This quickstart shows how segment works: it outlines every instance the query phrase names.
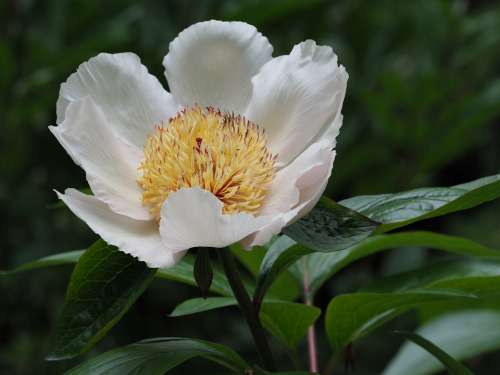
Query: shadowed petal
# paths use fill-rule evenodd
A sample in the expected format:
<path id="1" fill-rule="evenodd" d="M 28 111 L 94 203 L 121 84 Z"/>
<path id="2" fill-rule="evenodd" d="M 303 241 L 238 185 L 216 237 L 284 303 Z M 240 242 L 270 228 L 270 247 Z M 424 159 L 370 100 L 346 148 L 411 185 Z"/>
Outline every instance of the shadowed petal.
<path id="1" fill-rule="evenodd" d="M 332 169 L 335 153 L 331 148 L 330 142 L 324 140 L 313 144 L 290 164 L 278 172 L 272 183 L 266 200 L 261 210 L 261 214 L 270 216 L 274 218 L 271 223 L 259 231 L 246 238 L 242 243 L 247 248 L 267 243 L 273 235 L 278 234 L 282 228 L 299 219 L 309 212 L 319 200 L 327 185 Z"/>
<path id="2" fill-rule="evenodd" d="M 239 241 L 250 234 L 260 229 L 270 222 L 270 217 L 255 217 L 250 214 L 243 213 L 233 214 L 222 214 L 223 204 L 210 192 L 197 187 L 184 188 L 170 194 L 162 207 L 160 225 L 160 233 L 165 244 L 172 250 L 176 252 L 199 246 L 210 247 L 224 247 Z"/>
<path id="3" fill-rule="evenodd" d="M 66 189 L 65 194 L 57 193 L 58 195 L 76 216 L 85 221 L 90 228 L 104 239 L 108 243 L 118 247 L 122 251 L 136 257 L 140 260 L 146 262 L 150 268 L 170 267 L 177 263 L 184 254 L 183 252 L 174 253 L 168 250 L 162 241 L 158 229 L 158 224 L 154 222 L 148 222 L 135 220 L 115 213 L 110 210 L 106 204 L 100 201 L 95 197 L 84 194 L 74 189 Z"/>

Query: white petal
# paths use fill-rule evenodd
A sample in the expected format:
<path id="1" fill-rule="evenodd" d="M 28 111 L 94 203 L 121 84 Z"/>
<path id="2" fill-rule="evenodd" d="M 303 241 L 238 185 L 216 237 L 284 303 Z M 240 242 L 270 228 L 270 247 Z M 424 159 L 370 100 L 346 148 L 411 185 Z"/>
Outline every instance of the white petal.
<path id="1" fill-rule="evenodd" d="M 273 215 L 280 212 L 287 212 L 309 199 L 312 194 L 318 192 L 322 188 L 318 184 L 328 180 L 331 173 L 332 165 L 335 154 L 330 145 L 327 141 L 321 141 L 311 145 L 289 165 L 278 171 L 271 184 L 268 194 L 261 210 L 261 215 Z"/>
<path id="2" fill-rule="evenodd" d="M 115 213 L 110 210 L 106 204 L 100 201 L 95 197 L 84 194 L 74 189 L 67 189 L 64 194 L 57 193 L 58 195 L 71 210 L 74 214 L 87 223 L 90 228 L 104 239 L 108 243 L 118 247 L 122 251 L 136 257 L 140 260 L 146 262 L 148 266 L 152 268 L 169 267 L 177 263 L 184 253 L 173 253 L 167 249 L 163 243 L 159 234 L 157 223 L 153 222 L 138 221 Z"/>
<path id="3" fill-rule="evenodd" d="M 296 184 L 295 184 L 300 192 L 299 204 L 292 210 L 286 214 L 286 226 L 298 220 L 310 212 L 319 200 L 327 186 L 331 173 L 334 159 L 336 154 L 334 150 L 327 149 L 323 149 L 322 162 L 317 164 L 303 172 L 297 179 Z"/>
<path id="4" fill-rule="evenodd" d="M 279 171 L 271 184 L 270 190 L 262 208 L 261 214 L 276 218 L 269 225 L 246 238 L 242 243 L 246 248 L 267 243 L 273 235 L 278 234 L 282 228 L 299 219 L 310 211 L 317 202 L 326 188 L 336 153 L 331 148 L 330 142 L 324 140 L 314 143 L 286 167 Z"/>
<path id="5" fill-rule="evenodd" d="M 142 152 L 135 147 L 124 142 L 113 133 L 113 129 L 98 106 L 88 97 L 79 101 L 71 103 L 67 109 L 65 118 L 61 125 L 49 128 L 77 164 L 85 170 L 88 182 L 95 196 L 107 204 L 114 212 L 141 220 L 147 220 L 151 218 L 149 211 L 141 204 L 142 191 L 137 182 L 139 175 L 138 167 L 142 157 Z"/>
<path id="6" fill-rule="evenodd" d="M 102 53 L 80 65 L 77 71 L 69 77 L 67 81 L 61 85 L 60 94 L 57 104 L 57 124 L 64 122 L 68 105 L 89 95 L 102 109 L 108 122 L 115 127 L 115 131 L 128 142 L 142 149 L 146 138 L 154 129 L 154 125 L 166 121 L 176 113 L 178 109 L 171 96 L 162 86 L 157 78 L 148 73 L 147 68 L 141 64 L 140 59 L 135 54 L 129 53 L 110 54 Z"/>
<path id="7" fill-rule="evenodd" d="M 277 215 L 269 224 L 260 230 L 248 236 L 241 241 L 240 242 L 244 249 L 249 250 L 254 246 L 260 246 L 264 245 L 270 241 L 273 236 L 279 233 L 285 225 L 286 221 L 283 215 Z"/>
<path id="8" fill-rule="evenodd" d="M 171 250 L 176 252 L 195 247 L 224 247 L 239 241 L 250 234 L 260 229 L 270 222 L 270 217 L 257 217 L 246 213 L 230 214 L 222 214 L 223 204 L 211 193 L 198 187 L 181 189 L 169 195 L 161 210 L 160 231 L 163 241 Z"/>
<path id="9" fill-rule="evenodd" d="M 335 147 L 336 145 L 336 138 L 338 135 L 343 122 L 343 116 L 344 115 L 340 114 L 339 115 L 335 117 L 331 123 L 326 126 L 323 131 L 319 133 L 317 139 L 314 141 L 320 141 L 325 140 L 327 141 Z"/>
<path id="10" fill-rule="evenodd" d="M 195 24 L 182 31 L 176 39 L 170 44 L 169 51 L 164 60 L 165 74 L 167 78 L 171 92 L 180 105 L 190 105 L 213 106 L 223 110 L 235 112 L 241 114 L 246 106 L 252 93 L 251 77 L 256 74 L 265 63 L 271 59 L 272 53 L 272 47 L 267 40 L 255 27 L 242 22 L 224 22 L 212 20 Z"/>
<path id="11" fill-rule="evenodd" d="M 332 147 L 335 147 L 335 139 L 341 124 L 339 118 L 345 94 L 348 76 L 343 66 L 337 66 L 337 57 L 329 46 L 316 46 L 315 42 L 309 40 L 294 47 L 290 55 L 278 57 L 268 62 L 252 80 L 253 86 L 253 95 L 245 114 L 248 119 L 265 128 L 271 150 L 278 155 L 279 165 L 286 165 L 304 150 L 308 145 L 317 140 L 321 134 L 328 133 Z"/>

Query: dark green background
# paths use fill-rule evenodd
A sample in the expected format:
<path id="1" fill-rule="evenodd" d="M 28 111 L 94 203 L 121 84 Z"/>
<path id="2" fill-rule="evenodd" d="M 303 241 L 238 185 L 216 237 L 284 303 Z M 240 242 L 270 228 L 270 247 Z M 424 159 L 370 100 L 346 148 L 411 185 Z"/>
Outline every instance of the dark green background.
<path id="1" fill-rule="evenodd" d="M 84 174 L 71 160 L 47 129 L 55 120 L 55 107 L 59 86 L 82 62 L 102 51 L 113 52 L 132 51 L 138 54 L 146 66 L 164 82 L 161 60 L 168 50 L 168 43 L 184 28 L 195 22 L 208 19 L 243 20 L 253 24 L 270 39 L 275 48 L 275 56 L 289 52 L 294 44 L 309 38 L 332 46 L 350 75 L 344 110 L 344 124 L 338 142 L 338 154 L 327 194 L 336 200 L 357 194 L 391 192 L 427 185 L 451 185 L 500 171 L 500 3 L 492 1 L 363 1 L 359 0 L 331 1 L 143 1 L 68 1 L 0 0 L 0 198 L 1 216 L 0 269 L 10 268 L 27 260 L 62 251 L 84 248 L 97 238 L 88 228 L 65 209 L 53 207 L 57 197 L 51 190 L 86 186 Z M 44 362 L 53 328 L 62 304 L 70 266 L 32 272 L 0 279 L 0 374 L 58 374 L 80 360 L 58 363 Z M 155 336 L 187 336 L 222 342 L 252 358 L 253 350 L 248 332 L 236 310 L 214 311 L 195 317 L 169 319 L 165 317 L 179 301 L 198 294 L 194 288 L 156 280 L 153 286 L 90 355 L 112 347 Z M 410 256 L 395 252 L 374 256 L 353 265 L 336 277 L 318 296 L 317 303 L 323 308 L 335 293 L 355 290 L 381 275 L 418 266 L 436 254 L 416 248 Z M 418 226 L 460 235 L 500 248 L 498 203 Z M 378 374 L 396 350 L 401 340 L 391 335 L 386 327 L 355 345 L 356 374 Z M 500 365 L 500 354 L 489 354 L 469 361 L 468 365 L 481 375 Z M 204 373 L 210 369 L 201 362 L 182 366 L 180 373 Z M 329 347 L 319 325 L 320 361 L 327 361 Z M 416 323 L 411 314 L 393 323 L 396 327 L 411 329 Z M 289 362 L 277 343 L 273 343 L 282 363 Z M 300 350 L 305 359 L 305 345 Z"/>

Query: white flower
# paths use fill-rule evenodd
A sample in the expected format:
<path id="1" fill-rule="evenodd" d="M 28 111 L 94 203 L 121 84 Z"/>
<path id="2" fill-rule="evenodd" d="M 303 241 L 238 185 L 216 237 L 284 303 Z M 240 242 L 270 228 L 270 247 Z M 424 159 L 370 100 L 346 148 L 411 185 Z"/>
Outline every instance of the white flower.
<path id="1" fill-rule="evenodd" d="M 183 31 L 171 44 L 163 63 L 170 93 L 165 90 L 132 53 L 100 54 L 81 65 L 61 87 L 57 108 L 57 126 L 50 126 L 51 131 L 75 162 L 84 169 L 93 195 L 86 195 L 74 189 L 68 189 L 59 196 L 74 213 L 107 242 L 147 263 L 151 267 L 162 267 L 174 265 L 189 248 L 200 246 L 221 247 L 240 241 L 248 248 L 265 243 L 285 226 L 304 215 L 315 205 L 325 188 L 330 175 L 335 154 L 335 140 L 342 123 L 341 111 L 348 76 L 330 47 L 318 46 L 311 40 L 296 45 L 289 55 L 272 58 L 272 45 L 253 26 L 239 22 L 208 21 L 195 24 Z"/>

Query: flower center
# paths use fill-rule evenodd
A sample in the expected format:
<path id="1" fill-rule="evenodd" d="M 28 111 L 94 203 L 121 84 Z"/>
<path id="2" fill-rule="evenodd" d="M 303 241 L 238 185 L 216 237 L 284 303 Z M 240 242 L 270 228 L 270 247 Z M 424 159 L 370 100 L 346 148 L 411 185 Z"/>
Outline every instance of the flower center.
<path id="1" fill-rule="evenodd" d="M 267 147 L 267 141 L 263 130 L 243 117 L 210 108 L 193 107 L 180 112 L 170 120 L 167 126 L 157 126 L 155 131 L 147 140 L 144 151 L 145 156 L 139 168 L 144 173 L 137 181 L 144 191 L 142 197 L 143 204 L 148 205 L 153 216 L 159 221 L 162 205 L 170 193 L 185 187 L 199 187 L 211 192 L 224 204 L 223 213 L 245 212 L 254 214 L 258 212 L 264 200 L 269 185 L 275 174 L 275 156 L 271 154 Z"/>

